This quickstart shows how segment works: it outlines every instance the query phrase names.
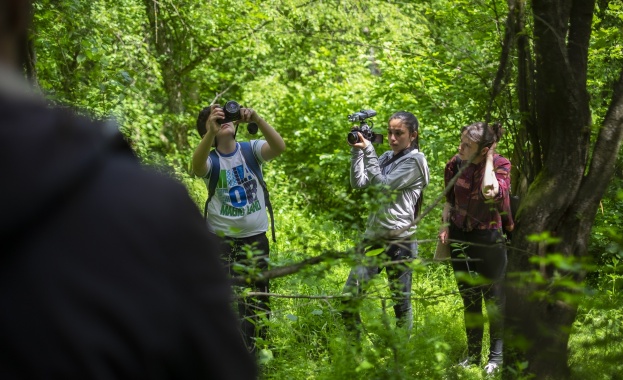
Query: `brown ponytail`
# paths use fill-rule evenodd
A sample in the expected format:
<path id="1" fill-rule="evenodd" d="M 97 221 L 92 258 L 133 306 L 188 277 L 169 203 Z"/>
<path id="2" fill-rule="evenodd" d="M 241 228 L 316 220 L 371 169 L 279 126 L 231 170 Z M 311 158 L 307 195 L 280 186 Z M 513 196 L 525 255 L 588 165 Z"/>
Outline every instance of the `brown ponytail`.
<path id="1" fill-rule="evenodd" d="M 477 122 L 470 125 L 466 126 L 462 128 L 462 132 L 466 133 L 468 138 L 473 141 L 478 143 L 482 147 L 491 147 L 495 143 L 499 142 L 503 136 L 504 130 L 501 123 L 497 122 L 491 125 L 484 122 Z"/>

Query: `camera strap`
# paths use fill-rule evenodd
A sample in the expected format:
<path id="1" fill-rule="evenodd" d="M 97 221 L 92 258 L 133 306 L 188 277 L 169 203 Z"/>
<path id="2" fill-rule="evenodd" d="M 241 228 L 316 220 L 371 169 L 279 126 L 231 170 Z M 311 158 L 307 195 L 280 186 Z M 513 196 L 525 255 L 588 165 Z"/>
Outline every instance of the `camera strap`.
<path id="1" fill-rule="evenodd" d="M 407 154 L 413 150 L 413 148 L 409 147 L 408 147 L 396 154 L 390 159 L 384 162 L 380 165 L 381 170 L 383 169 L 400 158 Z"/>
<path id="2" fill-rule="evenodd" d="M 238 123 L 235 124 L 234 140 L 236 139 L 238 127 Z"/>

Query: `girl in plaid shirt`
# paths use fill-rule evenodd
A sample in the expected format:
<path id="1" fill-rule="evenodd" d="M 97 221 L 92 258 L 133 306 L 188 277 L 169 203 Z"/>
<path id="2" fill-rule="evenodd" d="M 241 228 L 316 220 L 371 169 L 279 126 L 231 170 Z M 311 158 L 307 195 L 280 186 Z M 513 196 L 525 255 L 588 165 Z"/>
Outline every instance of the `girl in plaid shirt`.
<path id="1" fill-rule="evenodd" d="M 446 196 L 446 202 L 442 215 L 443 224 L 439 236 L 442 243 L 455 242 L 459 241 L 459 248 L 452 247 L 452 263 L 459 290 L 463 300 L 467 340 L 467 358 L 460 363 L 464 365 L 478 364 L 480 360 L 485 319 L 482 312 L 482 299 L 484 298 L 489 320 L 490 344 L 488 362 L 485 369 L 488 374 L 494 372 L 501 366 L 503 346 L 503 313 L 505 298 L 502 281 L 505 275 L 507 263 L 507 255 L 502 227 L 509 231 L 514 228 L 510 207 L 510 161 L 495 152 L 495 147 L 504 132 L 500 124 L 489 125 L 482 121 L 463 127 L 458 153 L 447 163 L 444 176 L 446 185 L 459 173 L 457 180 Z"/>

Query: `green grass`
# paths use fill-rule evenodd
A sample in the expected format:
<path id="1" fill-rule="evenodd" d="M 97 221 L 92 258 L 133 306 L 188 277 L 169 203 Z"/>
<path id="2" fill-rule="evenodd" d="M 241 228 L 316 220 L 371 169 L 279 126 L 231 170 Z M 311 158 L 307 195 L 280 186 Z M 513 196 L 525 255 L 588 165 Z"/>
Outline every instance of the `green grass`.
<path id="1" fill-rule="evenodd" d="M 272 316 L 267 323 L 269 327 L 269 340 L 259 343 L 263 351 L 260 356 L 262 379 L 486 379 L 481 365 L 465 368 L 456 366 L 466 349 L 461 300 L 449 264 L 431 262 L 435 243 L 422 243 L 419 248 L 421 260 L 413 262 L 414 271 L 412 297 L 414 316 L 413 328 L 410 334 L 396 328 L 386 277 L 384 272 L 375 279 L 362 305 L 363 332 L 358 339 L 345 329 L 339 313 L 340 296 L 350 268 L 345 260 L 336 259 L 271 282 L 271 292 L 285 297 L 271 298 Z M 623 370 L 623 304 L 617 292 L 597 291 L 581 304 L 570 342 L 570 365 L 574 379 L 616 379 Z M 287 265 L 328 251 L 341 252 L 344 257 L 356 243 L 359 231 L 347 229 L 322 217 L 291 210 L 286 213 L 277 213 L 278 242 L 271 247 L 271 263 L 276 266 Z M 432 226 L 423 226 L 419 232 L 433 230 Z M 604 284 L 605 288 L 612 289 L 611 284 Z M 485 333 L 484 344 L 489 340 Z M 418 236 L 423 240 L 430 236 Z"/>
<path id="2" fill-rule="evenodd" d="M 570 354 L 569 363 L 574 379 L 623 379 L 623 300 L 619 294 L 598 293 L 591 296 L 587 296 L 581 305 L 575 322 L 569 344 Z"/>

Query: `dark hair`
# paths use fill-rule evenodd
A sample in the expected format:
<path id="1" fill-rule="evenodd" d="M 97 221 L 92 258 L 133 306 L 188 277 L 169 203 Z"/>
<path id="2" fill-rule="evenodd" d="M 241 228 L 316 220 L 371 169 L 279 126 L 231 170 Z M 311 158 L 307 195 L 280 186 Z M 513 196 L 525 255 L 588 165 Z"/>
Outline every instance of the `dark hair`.
<path id="1" fill-rule="evenodd" d="M 202 139 L 207 132 L 206 127 L 206 123 L 209 116 L 211 112 L 211 108 L 209 105 L 208 107 L 204 107 L 199 113 L 197 120 L 196 127 L 196 129 Z"/>
<path id="2" fill-rule="evenodd" d="M 8 32 L 12 34 L 16 33 L 25 34 L 32 21 L 33 11 L 31 1 L 18 1 L 14 0 L 10 1 L 2 0 L 0 3 L 0 32 L 4 33 Z"/>
<path id="3" fill-rule="evenodd" d="M 403 125 L 409 130 L 409 133 L 417 132 L 416 138 L 412 141 L 410 147 L 412 148 L 419 149 L 419 122 L 416 116 L 409 112 L 405 111 L 397 111 L 389 118 L 388 123 L 395 119 L 400 120 Z M 415 217 L 417 218 L 421 211 L 423 203 L 424 195 L 424 191 L 422 190 L 418 199 L 415 206 Z"/>
<path id="4" fill-rule="evenodd" d="M 468 138 L 473 141 L 478 143 L 480 147 L 491 147 L 493 143 L 496 143 L 500 141 L 503 134 L 504 130 L 499 122 L 489 125 L 485 122 L 476 122 L 470 125 L 462 127 L 461 133 L 466 133 Z"/>
<path id="5" fill-rule="evenodd" d="M 389 118 L 388 123 L 395 119 L 400 120 L 404 126 L 408 129 L 410 133 L 418 132 L 415 139 L 411 144 L 411 147 L 414 148 L 419 149 L 419 122 L 416 116 L 409 112 L 405 111 L 397 111 Z"/>
<path id="6" fill-rule="evenodd" d="M 16 0 L 9 1 L 5 0 L 0 0 L 0 34 L 7 35 L 16 42 L 16 50 L 12 53 L 16 54 L 17 63 L 21 69 L 23 69 L 28 79 L 32 79 L 34 75 L 34 49 L 32 40 L 29 37 L 28 31 L 32 21 L 33 16 L 32 1 Z"/>

